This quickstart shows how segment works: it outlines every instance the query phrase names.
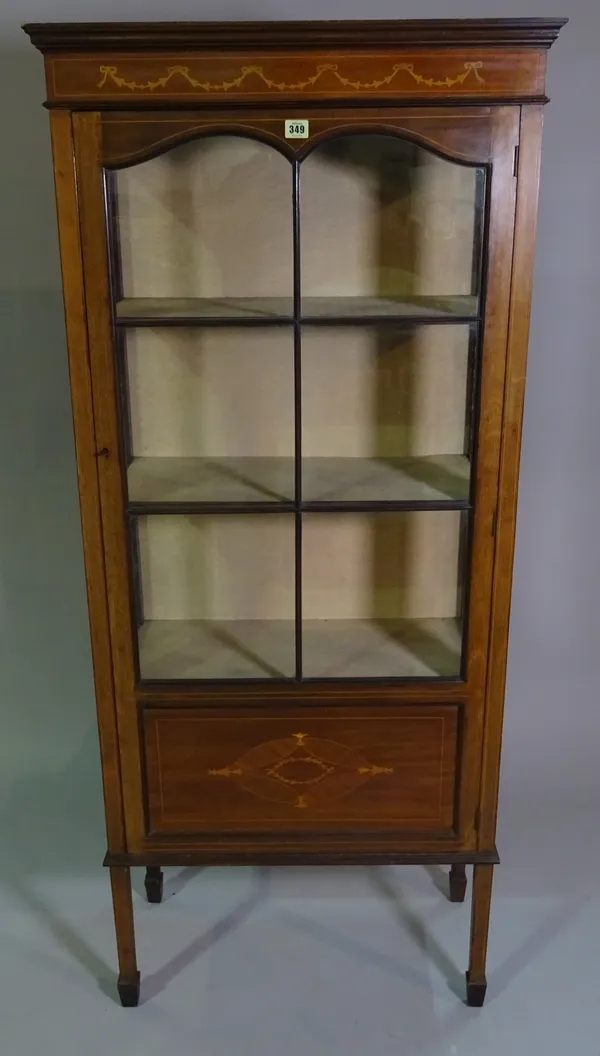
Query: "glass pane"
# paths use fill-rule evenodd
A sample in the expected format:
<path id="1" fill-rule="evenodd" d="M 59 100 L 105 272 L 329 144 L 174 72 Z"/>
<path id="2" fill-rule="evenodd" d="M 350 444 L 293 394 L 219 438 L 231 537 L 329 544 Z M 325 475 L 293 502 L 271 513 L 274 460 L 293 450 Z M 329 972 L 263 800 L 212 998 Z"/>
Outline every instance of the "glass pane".
<path id="1" fill-rule="evenodd" d="M 143 679 L 224 679 L 293 677 L 295 672 L 294 577 L 294 517 L 285 515 L 253 516 L 147 516 L 136 519 L 139 579 L 139 651 L 140 673 Z"/>
<path id="2" fill-rule="evenodd" d="M 303 500 L 308 501 L 419 501 L 468 500 L 470 479 L 470 429 L 467 417 L 471 348 L 475 335 L 468 323 L 452 326 L 384 327 L 304 327 L 302 340 Z"/>
<path id="3" fill-rule="evenodd" d="M 131 460 L 127 476 L 130 502 L 269 502 L 294 499 L 294 437 L 293 336 L 290 328 L 263 329 L 183 328 L 141 328 L 127 331 L 125 352 L 129 406 Z"/>
<path id="4" fill-rule="evenodd" d="M 168 318 L 179 315 L 192 318 L 291 314 L 293 305 L 292 178 L 290 162 L 269 146 L 243 137 L 217 136 L 186 143 L 143 163 L 116 172 L 116 218 L 121 260 L 122 291 L 117 316 L 123 318 Z"/>
<path id="5" fill-rule="evenodd" d="M 479 286 L 485 171 L 448 161 L 415 144 L 389 135 L 349 135 L 317 147 L 302 164 L 301 171 L 302 279 L 303 317 L 346 316 L 472 317 L 477 314 Z"/>
<path id="6" fill-rule="evenodd" d="M 303 520 L 303 675 L 312 678 L 387 678 L 451 677 L 460 675 L 462 630 L 462 590 L 466 515 L 456 511 L 423 511 L 406 513 L 346 514 L 307 514 Z"/>

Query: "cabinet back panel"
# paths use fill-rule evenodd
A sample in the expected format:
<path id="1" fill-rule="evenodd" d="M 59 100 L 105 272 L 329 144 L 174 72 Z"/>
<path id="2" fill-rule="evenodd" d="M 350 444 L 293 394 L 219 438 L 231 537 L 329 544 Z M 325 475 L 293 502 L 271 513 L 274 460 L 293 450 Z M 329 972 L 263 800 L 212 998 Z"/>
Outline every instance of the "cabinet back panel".
<path id="1" fill-rule="evenodd" d="M 305 619 L 365 619 L 451 617 L 457 616 L 461 514 L 457 511 L 427 511 L 410 513 L 303 515 L 303 614 Z M 138 518 L 142 613 L 145 620 L 215 620 L 294 619 L 294 515 L 172 516 L 155 515 Z"/>
<path id="2" fill-rule="evenodd" d="M 293 340 L 291 328 L 271 330 L 165 328 L 135 328 L 127 333 L 127 365 L 133 454 L 137 456 L 176 457 L 294 457 Z"/>
<path id="3" fill-rule="evenodd" d="M 413 328 L 330 328 L 304 327 L 302 341 L 303 453 L 307 458 L 320 456 L 379 458 L 463 453 L 465 449 L 466 400 L 469 344 L 469 326 L 459 324 Z"/>
<path id="4" fill-rule="evenodd" d="M 240 137 L 219 136 L 179 146 L 151 160 L 117 172 L 117 210 L 124 297 L 190 297 L 291 296 L 293 284 L 291 165 L 281 154 L 259 142 Z"/>
<path id="5" fill-rule="evenodd" d="M 439 157 L 408 141 L 389 136 L 362 134 L 345 136 L 319 146 L 300 165 L 302 253 L 302 291 L 305 296 L 336 296 L 469 295 L 473 291 L 473 262 L 477 212 L 477 170 Z"/>

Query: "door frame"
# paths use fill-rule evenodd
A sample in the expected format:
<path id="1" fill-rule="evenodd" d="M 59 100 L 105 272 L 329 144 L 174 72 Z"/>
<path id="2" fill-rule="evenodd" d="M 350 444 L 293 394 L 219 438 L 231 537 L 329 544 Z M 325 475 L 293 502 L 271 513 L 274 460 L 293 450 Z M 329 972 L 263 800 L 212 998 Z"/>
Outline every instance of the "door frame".
<path id="1" fill-rule="evenodd" d="M 199 706 L 216 698 L 317 699 L 338 705 L 373 700 L 395 704 L 417 700 L 434 704 L 453 700 L 463 705 L 457 829 L 461 847 L 474 846 L 480 779 L 492 590 L 511 285 L 516 187 L 514 159 L 519 140 L 520 106 L 482 107 L 413 107 L 319 111 L 309 115 L 315 143 L 343 130 L 371 129 L 402 134 L 450 159 L 490 167 L 486 299 L 480 378 L 480 401 L 469 607 L 468 666 L 466 682 L 372 685 L 300 683 L 216 688 L 195 683 L 171 688 L 135 685 L 134 620 L 125 512 L 125 468 L 122 462 L 118 416 L 119 396 L 115 365 L 103 169 L 134 163 L 197 135 L 236 131 L 272 142 L 282 141 L 280 114 L 267 111 L 126 113 L 82 112 L 72 114 L 84 282 L 87 290 L 86 309 L 95 439 L 106 579 L 105 586 L 109 619 L 127 846 L 133 853 L 146 846 L 143 810 L 143 768 L 140 750 L 139 701 L 197 698 Z M 299 156 L 305 155 L 312 142 L 295 147 Z"/>

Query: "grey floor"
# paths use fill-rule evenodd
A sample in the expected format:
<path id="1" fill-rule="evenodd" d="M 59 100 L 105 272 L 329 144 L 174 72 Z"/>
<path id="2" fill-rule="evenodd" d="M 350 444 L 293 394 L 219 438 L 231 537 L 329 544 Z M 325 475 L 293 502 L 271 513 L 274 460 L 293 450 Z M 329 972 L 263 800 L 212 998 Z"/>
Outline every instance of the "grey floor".
<path id="1" fill-rule="evenodd" d="M 1 802 L 4 823 L 0 902 L 0 1012 L 2 1056 L 80 1056 L 176 1054 L 180 1056 L 261 1056 L 441 1054 L 504 1056 L 508 1052 L 599 1056 L 600 849 L 594 779 L 587 785 L 559 772 L 564 750 L 554 736 L 545 741 L 546 766 L 535 758 L 534 736 L 528 741 L 520 721 L 508 723 L 499 841 L 504 863 L 497 869 L 490 942 L 487 1005 L 480 1011 L 463 1005 L 470 904 L 452 905 L 446 899 L 446 870 L 418 867 L 167 870 L 163 905 L 153 907 L 144 901 L 142 873 L 134 876 L 139 961 L 143 977 L 141 1006 L 127 1011 L 118 1004 L 114 982 L 116 963 L 108 878 L 100 866 L 104 841 L 95 734 L 91 724 L 80 746 L 67 750 L 68 761 L 22 783 L 15 777 Z"/>

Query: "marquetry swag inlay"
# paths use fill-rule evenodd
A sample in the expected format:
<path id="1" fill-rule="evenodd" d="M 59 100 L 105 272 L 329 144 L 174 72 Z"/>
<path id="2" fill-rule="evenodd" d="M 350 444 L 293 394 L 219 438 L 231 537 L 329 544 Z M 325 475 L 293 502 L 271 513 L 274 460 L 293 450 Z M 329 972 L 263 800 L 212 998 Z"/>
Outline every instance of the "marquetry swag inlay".
<path id="1" fill-rule="evenodd" d="M 243 65 L 237 77 L 217 83 L 195 77 L 191 72 L 189 66 L 175 65 L 167 67 L 165 73 L 154 80 L 138 82 L 120 74 L 118 66 L 100 65 L 99 70 L 101 77 L 97 86 L 100 90 L 109 84 L 128 91 L 154 92 L 166 88 L 174 78 L 181 78 L 193 88 L 209 92 L 228 92 L 243 85 L 246 80 L 253 76 L 258 77 L 269 90 L 276 92 L 287 92 L 302 91 L 312 88 L 325 74 L 331 74 L 342 86 L 359 91 L 377 90 L 392 84 L 400 74 L 404 73 L 416 83 L 429 88 L 450 88 L 464 83 L 470 76 L 481 85 L 486 82 L 480 72 L 485 64 L 479 59 L 463 62 L 463 68 L 453 76 L 449 74 L 442 79 L 426 76 L 416 70 L 414 64 L 405 62 L 394 64 L 388 75 L 368 82 L 362 82 L 343 75 L 340 71 L 338 63 L 324 63 L 317 65 L 314 75 L 295 83 L 289 83 L 269 77 L 262 65 Z"/>

